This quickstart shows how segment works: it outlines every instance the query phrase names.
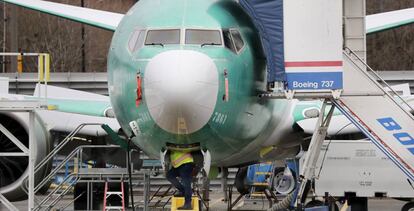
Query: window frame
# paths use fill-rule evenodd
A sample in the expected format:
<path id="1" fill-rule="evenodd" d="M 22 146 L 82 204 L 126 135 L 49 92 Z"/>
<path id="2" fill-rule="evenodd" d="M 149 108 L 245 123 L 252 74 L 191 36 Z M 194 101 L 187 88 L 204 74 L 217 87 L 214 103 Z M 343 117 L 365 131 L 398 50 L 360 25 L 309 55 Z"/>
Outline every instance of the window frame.
<path id="1" fill-rule="evenodd" d="M 161 43 L 164 45 L 181 45 L 182 43 L 182 32 L 181 28 L 148 28 L 146 29 L 145 38 L 143 44 L 145 46 L 152 46 L 148 44 L 146 44 L 146 43 L 148 36 L 149 32 L 152 31 L 162 31 L 177 30 L 179 33 L 179 39 L 178 43 L 172 43 L 174 44 L 168 43 L 169 44 Z"/>
<path id="2" fill-rule="evenodd" d="M 236 46 L 235 46 L 233 38 L 231 34 L 230 28 L 225 28 L 223 29 L 222 30 L 222 34 L 224 47 L 230 51 L 235 54 L 239 54 L 237 52 Z M 234 51 L 226 46 L 224 42 L 224 35 L 225 31 L 229 33 L 229 36 L 231 44 L 233 45 Z"/>
<path id="3" fill-rule="evenodd" d="M 240 31 L 241 30 L 239 30 L 236 28 L 229 28 L 230 36 L 231 34 L 233 44 L 236 50 L 237 54 L 240 54 L 245 48 L 246 44 L 242 35 Z M 236 43 L 235 45 L 233 34 L 232 36 L 232 31 L 236 31 L 240 36 L 241 40 L 243 43 L 242 49 L 241 47 L 240 50 L 237 50 Z"/>
<path id="4" fill-rule="evenodd" d="M 147 34 L 147 32 L 148 30 L 144 28 L 137 28 L 133 30 L 133 31 L 129 37 L 127 45 L 127 48 L 130 53 L 134 53 L 136 52 L 144 46 L 145 46 L 145 41 Z M 135 49 L 136 46 L 139 38 L 141 36 L 138 36 L 134 43 L 133 48 L 134 49 L 130 49 L 130 42 L 132 38 L 135 34 L 135 33 L 139 31 L 144 34 L 142 35 L 144 39 L 143 38 L 143 42 L 140 45 L 140 46 Z"/>
<path id="5" fill-rule="evenodd" d="M 191 30 L 208 31 L 218 31 L 220 36 L 221 45 L 215 45 L 213 46 L 220 47 L 224 47 L 224 41 L 223 34 L 221 29 L 213 29 L 209 28 L 211 29 L 201 28 L 183 28 L 183 37 L 182 41 L 183 43 L 181 44 L 186 45 L 202 45 L 200 44 L 187 44 L 186 41 L 187 33 L 186 35 L 187 30 Z"/>

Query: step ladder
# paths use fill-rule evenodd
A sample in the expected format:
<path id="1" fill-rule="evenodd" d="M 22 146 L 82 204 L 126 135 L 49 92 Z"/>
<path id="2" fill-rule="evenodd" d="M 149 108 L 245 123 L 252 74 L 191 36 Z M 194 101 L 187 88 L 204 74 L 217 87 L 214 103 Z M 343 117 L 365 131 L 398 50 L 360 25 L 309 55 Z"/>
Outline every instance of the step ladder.
<path id="1" fill-rule="evenodd" d="M 262 163 L 256 164 L 248 168 L 252 167 L 254 168 L 254 172 L 252 184 L 252 188 L 250 190 L 250 197 L 261 197 L 266 196 L 264 190 L 271 187 L 273 179 L 274 165 L 272 162 L 266 162 Z M 259 191 L 256 189 L 260 189 Z"/>
<path id="2" fill-rule="evenodd" d="M 178 210 L 179 207 L 183 206 L 185 201 L 184 197 L 177 197 L 173 196 L 171 200 L 171 211 L 184 211 L 182 210 Z M 192 198 L 192 209 L 186 211 L 199 211 L 200 209 L 200 202 L 198 197 L 194 196 Z"/>
<path id="3" fill-rule="evenodd" d="M 103 211 L 112 210 L 120 210 L 125 211 L 125 207 L 124 192 L 124 186 L 123 182 L 119 183 L 121 184 L 121 190 L 119 191 L 109 191 L 109 186 L 108 182 L 105 182 L 104 196 Z M 117 206 L 107 205 L 107 201 L 110 196 L 114 196 L 113 195 L 117 196 L 120 198 L 121 202 L 121 206 Z"/>

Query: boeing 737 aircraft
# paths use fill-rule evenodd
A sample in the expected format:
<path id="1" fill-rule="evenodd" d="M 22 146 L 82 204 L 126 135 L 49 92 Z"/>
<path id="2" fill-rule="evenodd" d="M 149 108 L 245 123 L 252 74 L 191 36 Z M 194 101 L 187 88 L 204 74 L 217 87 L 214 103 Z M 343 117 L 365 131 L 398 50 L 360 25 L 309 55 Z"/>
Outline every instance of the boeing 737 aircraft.
<path id="1" fill-rule="evenodd" d="M 109 30 L 114 32 L 108 56 L 108 81 L 111 106 L 121 128 L 132 141 L 148 155 L 159 158 L 162 151 L 169 148 L 202 150 L 211 153 L 211 166 L 216 167 L 242 166 L 268 159 L 276 160 L 294 156 L 300 152 L 305 130 L 299 125 L 300 121 L 317 117 L 322 102 L 300 102 L 296 100 L 272 100 L 258 99 L 258 94 L 267 92 L 266 75 L 266 62 L 257 31 L 247 15 L 236 1 L 230 0 L 140 0 L 125 15 L 37 0 L 3 0 L 6 2 Z M 414 9 L 410 9 L 367 17 L 367 32 L 372 33 L 405 24 L 414 20 L 412 16 Z M 96 115 L 98 111 L 82 112 L 81 109 L 65 110 L 63 105 L 61 111 L 66 112 Z M 339 123 L 330 130 L 332 134 L 336 133 L 335 128 L 341 128 L 345 124 L 345 117 L 337 116 Z M 355 127 L 348 127 L 342 133 L 359 132 Z M 54 104 L 65 104 L 61 100 Z"/>

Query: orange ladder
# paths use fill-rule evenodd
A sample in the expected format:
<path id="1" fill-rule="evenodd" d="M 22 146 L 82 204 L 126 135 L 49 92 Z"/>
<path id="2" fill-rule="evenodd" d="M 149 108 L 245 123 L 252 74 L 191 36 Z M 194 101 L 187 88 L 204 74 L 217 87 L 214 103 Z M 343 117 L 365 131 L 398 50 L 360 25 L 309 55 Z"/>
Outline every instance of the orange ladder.
<path id="1" fill-rule="evenodd" d="M 120 210 L 125 211 L 125 207 L 124 192 L 124 186 L 122 180 L 121 183 L 121 191 L 108 191 L 108 182 L 105 182 L 104 199 L 103 207 L 103 211 L 112 210 Z M 107 199 L 112 195 L 116 195 L 120 197 L 121 199 L 121 206 L 115 206 L 107 205 Z"/>

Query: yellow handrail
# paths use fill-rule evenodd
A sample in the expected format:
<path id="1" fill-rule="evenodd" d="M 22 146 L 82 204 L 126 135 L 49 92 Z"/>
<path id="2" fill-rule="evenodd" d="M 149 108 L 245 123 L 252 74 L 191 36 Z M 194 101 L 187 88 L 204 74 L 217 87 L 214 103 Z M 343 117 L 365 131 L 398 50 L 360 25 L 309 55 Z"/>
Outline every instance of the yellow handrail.
<path id="1" fill-rule="evenodd" d="M 47 84 L 50 79 L 50 54 L 46 53 L 26 53 L 20 52 L 16 53 L 12 52 L 0 52 L 0 56 L 16 56 L 17 58 L 17 71 L 20 75 L 23 71 L 23 57 L 27 56 L 31 56 L 32 57 L 37 56 L 38 58 L 38 82 L 39 84 L 44 83 L 45 85 L 45 100 L 47 97 Z M 39 91 L 39 97 L 40 95 L 40 89 Z"/>
<path id="2" fill-rule="evenodd" d="M 50 79 L 50 54 L 43 53 L 38 55 L 38 67 L 39 81 L 47 83 Z"/>
<path id="3" fill-rule="evenodd" d="M 23 71 L 23 56 L 21 55 L 17 55 L 17 71 L 20 75 Z"/>

